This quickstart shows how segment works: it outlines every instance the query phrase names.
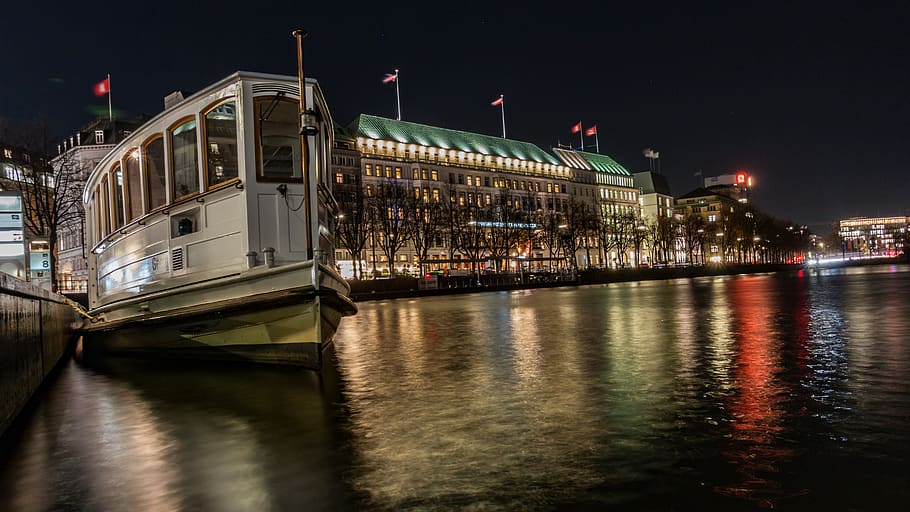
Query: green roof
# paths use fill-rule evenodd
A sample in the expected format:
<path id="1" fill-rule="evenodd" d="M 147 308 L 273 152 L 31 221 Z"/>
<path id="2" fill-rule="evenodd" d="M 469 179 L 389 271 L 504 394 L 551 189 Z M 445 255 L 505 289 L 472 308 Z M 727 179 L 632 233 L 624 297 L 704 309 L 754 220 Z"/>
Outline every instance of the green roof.
<path id="1" fill-rule="evenodd" d="M 610 174 L 624 176 L 631 176 L 630 172 L 607 155 L 560 148 L 554 148 L 553 150 L 559 158 L 563 160 L 568 167 L 591 170 L 598 173 Z"/>
<path id="2" fill-rule="evenodd" d="M 563 165 L 557 158 L 531 143 L 425 125 L 364 114 L 360 114 L 349 126 L 349 130 L 357 135 L 379 140 L 385 140 L 468 152 L 478 154 L 488 155 L 556 165 Z"/>
<path id="3" fill-rule="evenodd" d="M 591 153 L 580 151 L 576 152 L 595 170 L 612 174 L 631 175 L 629 171 L 610 157 L 603 154 Z"/>

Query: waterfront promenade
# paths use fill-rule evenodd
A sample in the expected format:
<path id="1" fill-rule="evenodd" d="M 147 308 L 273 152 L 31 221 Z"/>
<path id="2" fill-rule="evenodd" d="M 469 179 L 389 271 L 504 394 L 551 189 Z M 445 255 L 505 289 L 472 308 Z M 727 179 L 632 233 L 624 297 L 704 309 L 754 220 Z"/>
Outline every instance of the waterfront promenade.
<path id="1" fill-rule="evenodd" d="M 352 287 L 351 296 L 357 302 L 373 300 L 495 291 L 611 283 L 618 282 L 659 280 L 727 275 L 752 274 L 797 270 L 809 267 L 800 264 L 710 264 L 704 265 L 670 266 L 658 268 L 634 268 L 610 270 L 591 269 L 579 271 L 576 275 L 569 271 L 538 272 L 532 273 L 485 273 L 463 276 L 435 276 L 428 280 L 407 276 L 400 276 L 388 279 L 347 280 Z M 827 264 L 825 268 L 849 267 L 908 262 L 908 258 L 904 256 L 897 258 L 879 258 L 851 259 Z M 429 280 L 433 287 L 427 287 Z"/>

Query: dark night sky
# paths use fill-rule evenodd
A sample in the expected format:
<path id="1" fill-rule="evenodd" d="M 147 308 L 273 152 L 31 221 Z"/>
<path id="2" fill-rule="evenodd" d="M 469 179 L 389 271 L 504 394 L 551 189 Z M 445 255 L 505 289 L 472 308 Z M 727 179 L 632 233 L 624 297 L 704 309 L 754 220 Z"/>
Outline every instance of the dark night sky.
<path id="1" fill-rule="evenodd" d="M 600 149 L 634 172 L 649 168 L 641 151 L 648 146 L 661 153 L 660 166 L 677 196 L 699 185 L 698 170 L 708 177 L 744 169 L 755 175 L 754 205 L 766 212 L 827 233 L 829 223 L 848 216 L 910 214 L 908 175 L 910 168 L 910 33 L 906 29 L 906 12 L 859 2 L 801 6 L 743 3 L 565 2 L 558 8 L 488 2 L 356 3 L 330 2 L 311 11 L 317 2 L 247 2 L 132 4 L 95 2 L 60 7 L 35 2 L 5 7 L 0 42 L 3 52 L 0 115 L 18 122 L 45 116 L 61 136 L 92 119 L 93 107 L 107 114 L 106 100 L 92 95 L 91 86 L 111 73 L 113 108 L 126 114 L 158 114 L 165 94 L 177 89 L 194 91 L 237 70 L 296 75 L 296 47 L 289 31 L 299 25 L 311 33 L 305 44 L 307 76 L 319 79 L 337 122 L 348 123 L 358 112 L 395 117 L 395 86 L 380 83 L 384 74 L 399 67 L 403 120 L 500 136 L 500 111 L 488 103 L 505 93 L 507 136 L 551 148 L 557 143 L 579 142 L 568 131 L 577 121 L 598 126 Z"/>

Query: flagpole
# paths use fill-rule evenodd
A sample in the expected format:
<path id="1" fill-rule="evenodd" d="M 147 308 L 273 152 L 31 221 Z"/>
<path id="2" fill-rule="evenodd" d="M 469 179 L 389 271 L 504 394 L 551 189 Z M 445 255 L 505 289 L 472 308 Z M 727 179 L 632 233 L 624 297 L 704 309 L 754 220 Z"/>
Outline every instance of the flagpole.
<path id="1" fill-rule="evenodd" d="M 108 84 L 107 91 L 109 102 L 109 120 L 112 124 L 113 122 L 112 109 L 111 90 L 110 79 L 110 74 L 108 74 L 107 77 L 107 82 Z"/>
<path id="2" fill-rule="evenodd" d="M 579 131 L 581 142 L 581 146 L 580 150 L 583 151 L 585 150 L 584 143 L 584 129 L 580 122 L 579 121 L 579 125 L 580 129 Z"/>
<path id="3" fill-rule="evenodd" d="M 399 70 L 395 68 L 395 80 L 396 88 L 397 110 L 397 120 L 401 121 L 400 93 L 399 92 L 399 80 L 398 76 L 399 74 Z"/>
<path id="4" fill-rule="evenodd" d="M 505 118 L 504 115 L 504 101 L 503 94 L 501 94 L 500 97 L 500 102 L 502 117 L 502 123 L 503 137 L 505 140 L 506 136 Z"/>
<path id="5" fill-rule="evenodd" d="M 595 128 L 595 141 L 596 151 L 599 155 L 599 147 L 598 134 Z M 595 126 L 596 128 L 596 125 Z"/>

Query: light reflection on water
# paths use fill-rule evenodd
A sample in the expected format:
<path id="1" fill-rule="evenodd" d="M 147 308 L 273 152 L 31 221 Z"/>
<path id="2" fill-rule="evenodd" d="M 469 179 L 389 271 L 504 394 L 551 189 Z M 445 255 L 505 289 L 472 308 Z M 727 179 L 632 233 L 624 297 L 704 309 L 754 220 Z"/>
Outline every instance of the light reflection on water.
<path id="1" fill-rule="evenodd" d="M 907 376 L 910 311 L 905 298 L 910 292 L 907 266 L 764 275 L 634 283 L 364 304 L 357 317 L 344 325 L 336 341 L 352 428 L 352 485 L 366 492 L 375 508 L 457 509 L 462 507 L 544 509 L 563 506 L 592 508 L 615 505 L 664 509 L 687 503 L 709 508 L 801 508 L 817 506 L 868 508 L 894 495 L 908 497 L 907 490 L 894 484 L 906 475 L 910 381 Z"/>
<path id="2" fill-rule="evenodd" d="M 906 482 L 910 460 L 910 346 L 910 267 L 882 266 L 782 274 L 662 281 L 361 303 L 359 315 L 344 319 L 336 340 L 338 387 L 330 377 L 320 382 L 313 374 L 258 368 L 181 365 L 159 362 L 119 361 L 88 367 L 68 365 L 35 409 L 0 472 L 0 510 L 96 509 L 101 510 L 402 510 L 688 509 L 878 509 L 910 497 Z"/>

